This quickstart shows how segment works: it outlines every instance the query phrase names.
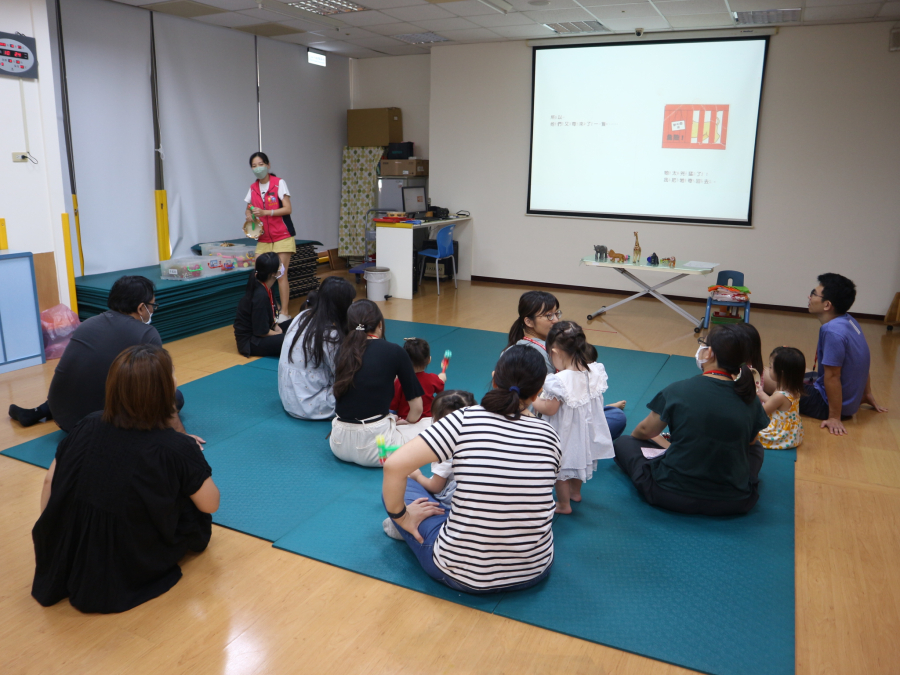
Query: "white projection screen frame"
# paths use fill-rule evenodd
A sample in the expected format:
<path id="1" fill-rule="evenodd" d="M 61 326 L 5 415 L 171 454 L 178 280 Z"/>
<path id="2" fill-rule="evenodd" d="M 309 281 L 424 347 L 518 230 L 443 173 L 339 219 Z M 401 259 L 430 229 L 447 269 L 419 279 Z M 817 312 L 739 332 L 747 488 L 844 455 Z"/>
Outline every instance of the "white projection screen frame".
<path id="1" fill-rule="evenodd" d="M 738 226 L 751 226 L 753 178 L 760 106 L 769 36 L 751 37 L 605 43 L 540 47 L 533 47 L 532 121 L 527 214 L 537 215 Z"/>

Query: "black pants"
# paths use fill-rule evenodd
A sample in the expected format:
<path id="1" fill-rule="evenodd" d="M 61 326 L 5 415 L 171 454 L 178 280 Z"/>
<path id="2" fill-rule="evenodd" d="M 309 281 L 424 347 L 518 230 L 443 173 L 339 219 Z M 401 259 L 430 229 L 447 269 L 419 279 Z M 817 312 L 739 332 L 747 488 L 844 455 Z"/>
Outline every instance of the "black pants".
<path id="1" fill-rule="evenodd" d="M 185 400 L 183 395 L 179 388 L 175 390 L 175 398 L 176 412 L 180 412 L 184 406 Z M 53 419 L 53 416 L 49 406 L 49 402 L 45 402 L 37 409 L 42 418 Z M 71 428 L 65 428 L 60 425 L 59 426 L 67 433 L 71 432 Z"/>
<path id="2" fill-rule="evenodd" d="M 804 377 L 804 391 L 799 402 L 799 414 L 820 420 L 825 420 L 830 417 L 829 404 L 825 398 L 813 384 L 819 375 L 815 371 L 807 373 Z M 842 420 L 850 419 L 851 416 L 840 415 Z"/>
<path id="3" fill-rule="evenodd" d="M 278 357 L 280 356 L 285 333 L 289 327 L 292 320 L 288 320 L 278 324 L 283 333 L 276 335 L 257 338 L 256 344 L 250 343 L 249 348 L 249 353 L 244 356 L 255 356 L 262 357 L 271 356 Z"/>
<path id="4" fill-rule="evenodd" d="M 748 513 L 758 501 L 758 475 L 764 460 L 764 449 L 758 442 L 750 447 L 750 473 L 751 495 L 745 499 L 734 501 L 708 500 L 685 496 L 662 488 L 655 481 L 650 470 L 650 460 L 644 457 L 641 447 L 659 448 L 659 445 L 649 440 L 639 440 L 628 435 L 620 437 L 614 441 L 615 460 L 618 465 L 632 481 L 640 494 L 649 504 L 669 510 L 687 514 L 698 514 L 715 516 L 726 515 L 738 515 Z"/>

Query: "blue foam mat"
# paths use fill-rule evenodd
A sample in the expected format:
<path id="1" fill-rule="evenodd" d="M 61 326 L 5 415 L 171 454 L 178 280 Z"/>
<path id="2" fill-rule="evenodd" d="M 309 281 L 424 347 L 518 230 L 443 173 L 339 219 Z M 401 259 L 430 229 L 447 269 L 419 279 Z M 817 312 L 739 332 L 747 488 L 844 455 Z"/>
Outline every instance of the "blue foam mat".
<path id="1" fill-rule="evenodd" d="M 608 460 L 584 487 L 584 501 L 573 514 L 555 521 L 556 563 L 549 581 L 524 592 L 475 597 L 453 591 L 427 578 L 404 543 L 387 538 L 381 531 L 380 471 L 343 463 L 331 455 L 326 438 L 330 423 L 295 420 L 283 412 L 277 392 L 277 359 L 259 359 L 183 385 L 186 403 L 182 416 L 188 430 L 208 440 L 206 454 L 223 497 L 215 523 L 275 542 L 276 547 L 451 601 L 574 636 L 717 675 L 794 672 L 793 537 L 793 451 L 768 453 L 762 470 L 761 502 L 747 517 L 727 519 L 682 516 L 659 511 L 641 501 L 626 477 Z M 437 372 L 444 349 L 453 349 L 448 387 L 468 389 L 480 397 L 489 384 L 490 372 L 507 339 L 500 333 L 388 321 L 388 338 L 402 344 L 402 337 L 423 337 L 431 343 L 434 360 L 429 370 Z M 598 347 L 598 352 L 611 378 L 607 401 L 628 398 L 629 429 L 646 415 L 646 404 L 662 386 L 697 373 L 693 359 Z M 56 432 L 4 451 L 5 455 L 47 468 L 64 433 Z"/>

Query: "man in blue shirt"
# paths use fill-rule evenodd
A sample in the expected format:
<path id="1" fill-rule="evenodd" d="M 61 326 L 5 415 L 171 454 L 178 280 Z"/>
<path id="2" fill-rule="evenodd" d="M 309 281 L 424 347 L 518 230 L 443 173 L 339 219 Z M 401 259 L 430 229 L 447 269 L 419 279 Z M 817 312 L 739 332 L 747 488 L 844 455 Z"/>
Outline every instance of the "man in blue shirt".
<path id="1" fill-rule="evenodd" d="M 843 435 L 847 433 L 842 421 L 856 413 L 862 403 L 867 403 L 879 412 L 886 412 L 885 408 L 878 406 L 872 393 L 869 374 L 870 358 L 869 349 L 859 324 L 847 313 L 855 300 L 856 290 L 852 281 L 838 274 L 828 273 L 818 277 L 819 285 L 809 294 L 808 311 L 818 318 L 821 323 L 816 351 L 817 371 L 807 374 L 804 394 L 801 398 L 799 406 L 801 414 L 823 420 L 819 428 L 827 428 L 833 435 Z"/>

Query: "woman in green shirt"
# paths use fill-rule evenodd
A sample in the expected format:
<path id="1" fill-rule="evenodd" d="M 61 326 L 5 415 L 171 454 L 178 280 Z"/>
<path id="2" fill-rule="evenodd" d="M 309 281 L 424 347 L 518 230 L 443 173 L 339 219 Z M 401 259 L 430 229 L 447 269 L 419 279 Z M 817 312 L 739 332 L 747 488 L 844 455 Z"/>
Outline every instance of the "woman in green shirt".
<path id="1" fill-rule="evenodd" d="M 746 335 L 734 325 L 722 325 L 713 330 L 705 341 L 701 337 L 696 359 L 702 374 L 670 385 L 657 394 L 648 406 L 651 412 L 635 429 L 630 436 L 622 436 L 614 442 L 616 462 L 631 479 L 641 496 L 652 505 L 683 513 L 713 515 L 733 515 L 747 513 L 758 501 L 758 476 L 763 460 L 764 449 L 755 437 L 770 422 L 757 396 L 755 383 L 747 362 L 750 346 Z M 665 451 L 648 460 L 641 448 Z M 670 433 L 670 445 L 659 436 L 668 425 Z"/>

